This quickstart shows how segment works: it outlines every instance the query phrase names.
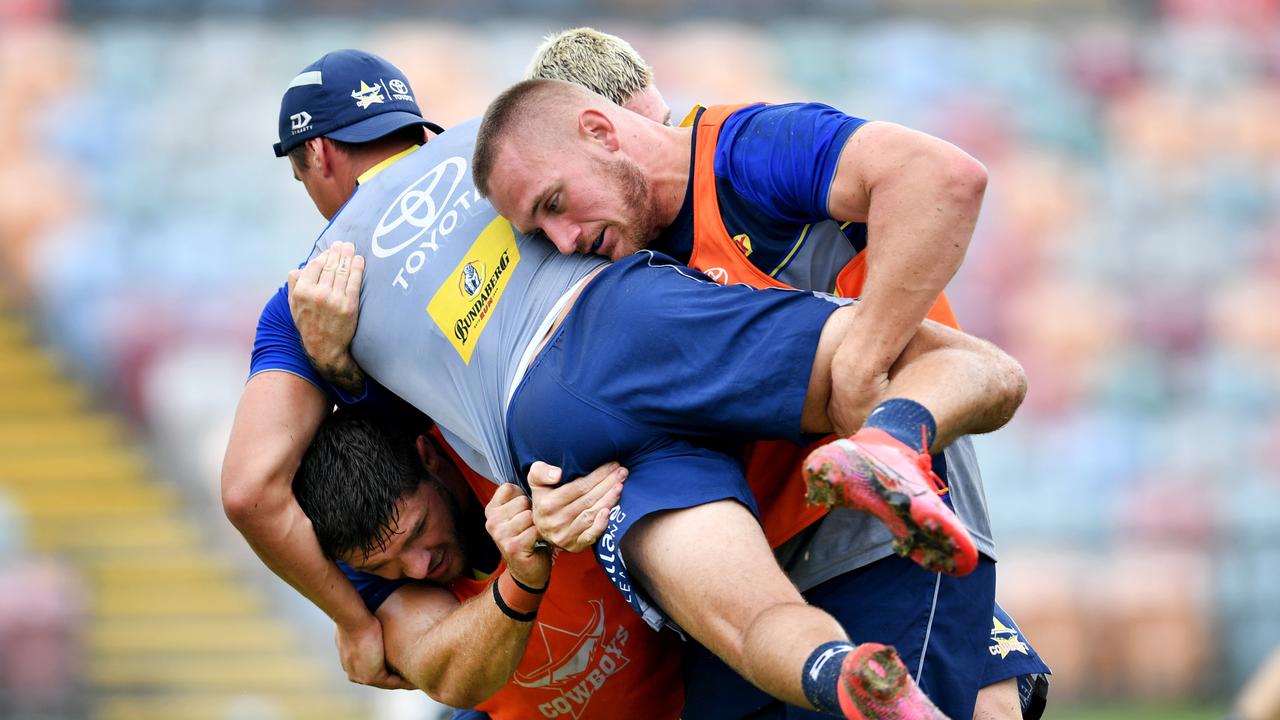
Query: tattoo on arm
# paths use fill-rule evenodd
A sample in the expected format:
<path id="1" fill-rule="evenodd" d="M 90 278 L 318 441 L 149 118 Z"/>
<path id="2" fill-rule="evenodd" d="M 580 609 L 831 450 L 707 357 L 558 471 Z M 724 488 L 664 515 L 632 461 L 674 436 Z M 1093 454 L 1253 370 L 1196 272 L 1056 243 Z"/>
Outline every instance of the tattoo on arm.
<path id="1" fill-rule="evenodd" d="M 359 395 L 364 391 L 365 383 L 365 377 L 361 369 L 348 354 L 342 363 L 323 364 L 307 351 L 307 358 L 320 375 L 335 386 L 352 395 Z"/>

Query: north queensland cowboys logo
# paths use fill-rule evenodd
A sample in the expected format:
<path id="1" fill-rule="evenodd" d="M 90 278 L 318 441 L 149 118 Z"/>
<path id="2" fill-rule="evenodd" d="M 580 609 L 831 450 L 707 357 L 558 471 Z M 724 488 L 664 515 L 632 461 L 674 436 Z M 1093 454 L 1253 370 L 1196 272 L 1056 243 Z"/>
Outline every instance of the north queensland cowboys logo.
<path id="1" fill-rule="evenodd" d="M 1006 626 L 998 617 L 993 617 L 993 627 L 990 634 L 991 642 L 989 649 L 990 655 L 997 656 L 1003 659 L 1013 652 L 1029 655 L 1028 648 L 1024 641 L 1020 639 L 1017 629 Z"/>
<path id="2" fill-rule="evenodd" d="M 459 289 L 462 294 L 467 297 L 473 297 L 480 291 L 482 284 L 482 278 L 484 274 L 484 266 L 477 261 L 471 261 L 464 265 L 459 280 Z"/>
<path id="3" fill-rule="evenodd" d="M 385 98 L 382 93 L 382 88 L 377 85 L 371 87 L 362 80 L 358 90 L 352 91 L 351 97 L 356 100 L 357 106 L 361 109 L 368 109 L 372 104 L 385 102 Z"/>
<path id="4" fill-rule="evenodd" d="M 609 678 L 629 664 L 625 649 L 630 636 L 625 627 L 619 626 L 611 633 L 607 631 L 603 601 L 592 599 L 588 601 L 590 614 L 580 627 L 561 628 L 538 621 L 529 639 L 522 662 L 511 678 L 516 685 L 533 690 L 545 691 L 542 702 L 538 702 L 537 708 L 543 718 L 564 718 L 576 720 L 584 714 L 594 695 Z"/>

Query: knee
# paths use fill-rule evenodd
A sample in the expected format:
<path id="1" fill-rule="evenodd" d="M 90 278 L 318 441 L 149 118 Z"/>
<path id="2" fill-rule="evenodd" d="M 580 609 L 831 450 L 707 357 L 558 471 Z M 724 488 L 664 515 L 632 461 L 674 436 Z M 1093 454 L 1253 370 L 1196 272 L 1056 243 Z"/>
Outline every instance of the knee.
<path id="1" fill-rule="evenodd" d="M 1026 372 L 1022 365 L 1010 355 L 1001 351 L 1004 361 L 1001 371 L 1007 409 L 1007 417 L 1011 418 L 1025 398 L 1028 388 Z"/>
<path id="2" fill-rule="evenodd" d="M 993 344 L 986 343 L 987 364 L 990 369 L 990 377 L 994 385 L 992 394 L 1002 425 L 1011 419 L 1025 398 L 1028 386 L 1025 369 L 1017 360 Z"/>
<path id="3" fill-rule="evenodd" d="M 1016 680 L 1011 678 L 982 688 L 978 693 L 973 716 L 974 720 L 1021 720 L 1022 716 L 1021 707 L 1016 684 Z"/>

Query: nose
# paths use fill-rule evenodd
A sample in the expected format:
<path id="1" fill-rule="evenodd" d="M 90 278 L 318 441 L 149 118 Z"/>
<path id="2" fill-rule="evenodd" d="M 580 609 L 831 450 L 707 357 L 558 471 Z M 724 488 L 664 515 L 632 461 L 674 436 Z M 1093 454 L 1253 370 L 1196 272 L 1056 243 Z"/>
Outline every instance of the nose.
<path id="1" fill-rule="evenodd" d="M 430 552 L 426 550 L 407 552 L 402 558 L 402 571 L 404 576 L 417 580 L 425 580 L 428 576 L 432 561 L 432 556 Z"/>
<path id="2" fill-rule="evenodd" d="M 555 246 L 561 254 L 569 255 L 581 251 L 579 244 L 582 233 L 581 227 L 575 224 L 560 218 L 553 218 L 544 223 L 543 231 Z"/>

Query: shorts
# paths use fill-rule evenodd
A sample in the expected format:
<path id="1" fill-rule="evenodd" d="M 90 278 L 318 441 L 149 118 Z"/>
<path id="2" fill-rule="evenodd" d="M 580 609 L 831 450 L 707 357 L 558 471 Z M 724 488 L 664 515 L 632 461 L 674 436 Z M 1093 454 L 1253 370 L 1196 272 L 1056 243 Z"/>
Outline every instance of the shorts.
<path id="1" fill-rule="evenodd" d="M 823 326 L 839 304 L 807 292 L 719 285 L 664 256 L 644 250 L 608 267 L 587 284 L 565 319 L 523 376 L 508 406 L 508 434 L 519 477 L 524 478 L 532 461 L 542 460 L 563 468 L 565 478 L 578 477 L 609 461 L 620 461 L 630 473 L 605 535 L 596 543 L 597 556 L 614 584 L 650 624 L 662 625 L 660 614 L 632 587 L 618 548 L 631 525 L 649 514 L 732 498 L 756 511 L 739 462 L 742 442 L 762 436 L 801 440 L 800 421 L 814 358 Z"/>
<path id="2" fill-rule="evenodd" d="M 983 555 L 976 571 L 960 578 L 930 573 L 909 560 L 891 556 L 830 580 L 803 593 L 808 602 L 834 615 L 855 643 L 872 641 L 893 645 L 921 688 L 950 718 L 972 718 L 977 693 L 982 687 L 1019 675 L 1048 672 L 1048 668 L 1016 629 L 1011 619 L 994 601 L 995 563 Z M 781 703 L 752 686 L 705 649 L 694 643 L 685 643 L 686 706 L 682 717 L 688 720 L 708 718 L 820 718 L 826 716 Z"/>

